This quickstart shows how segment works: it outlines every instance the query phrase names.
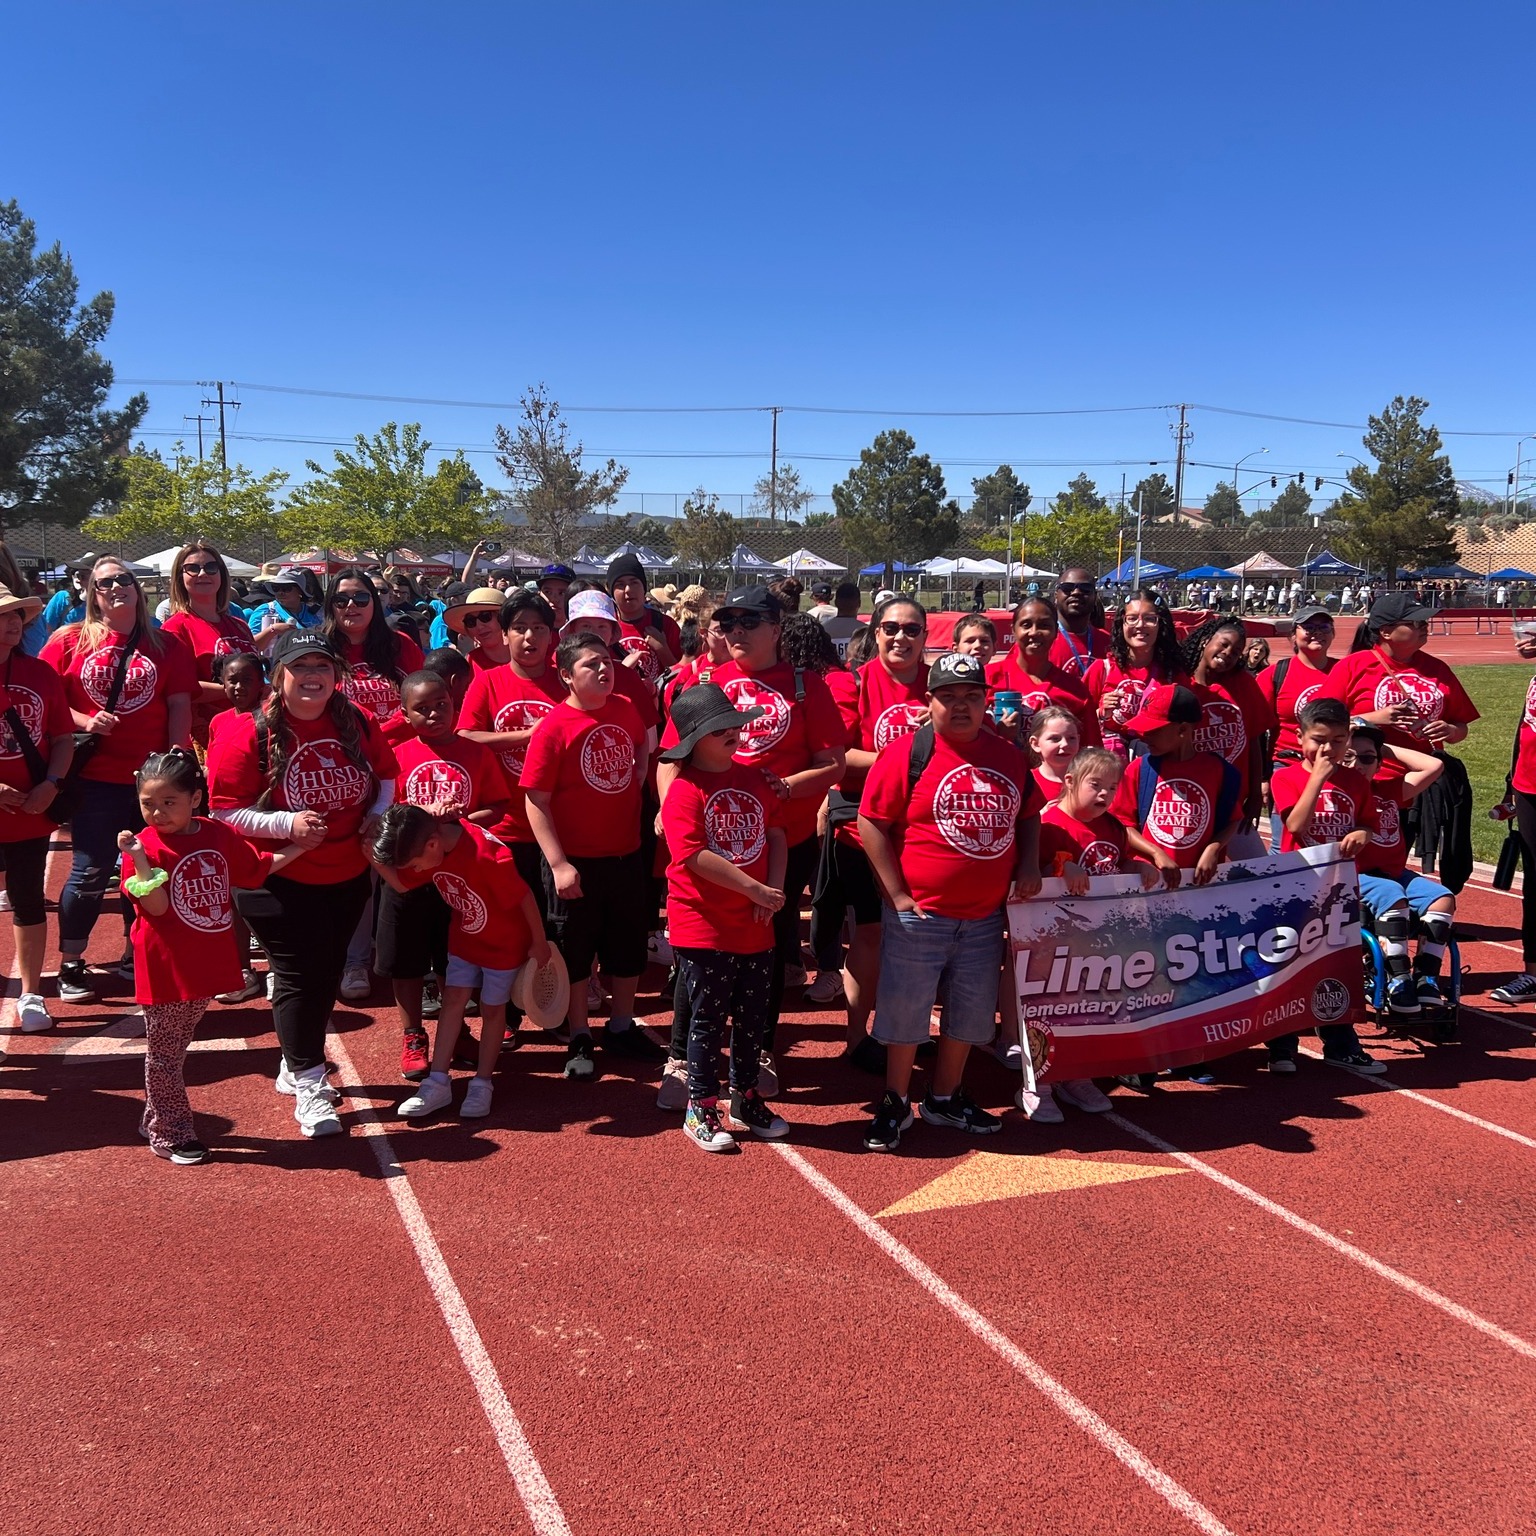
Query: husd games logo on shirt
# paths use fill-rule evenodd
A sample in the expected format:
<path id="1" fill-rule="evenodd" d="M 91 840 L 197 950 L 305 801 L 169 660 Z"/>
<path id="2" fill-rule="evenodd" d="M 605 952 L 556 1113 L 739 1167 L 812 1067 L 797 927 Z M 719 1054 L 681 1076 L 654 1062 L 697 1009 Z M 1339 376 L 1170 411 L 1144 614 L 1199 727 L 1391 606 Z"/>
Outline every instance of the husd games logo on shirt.
<path id="1" fill-rule="evenodd" d="M 621 648 L 630 653 L 638 653 L 641 658 L 638 670 L 643 678 L 649 683 L 654 683 L 659 679 L 661 672 L 660 664 L 656 652 L 644 636 L 625 635 L 620 640 Z"/>
<path id="2" fill-rule="evenodd" d="M 1308 833 L 1314 842 L 1323 843 L 1339 841 L 1356 827 L 1358 810 L 1352 797 L 1332 784 L 1324 783 L 1319 792 Z"/>
<path id="3" fill-rule="evenodd" d="M 1119 871 L 1119 850 L 1114 842 L 1097 839 L 1084 846 L 1076 861 L 1088 875 L 1112 874 Z"/>
<path id="4" fill-rule="evenodd" d="M 1388 848 L 1395 847 L 1400 837 L 1400 822 L 1399 807 L 1395 801 L 1378 795 L 1375 801 L 1377 814 L 1376 826 L 1371 835 L 1371 845 Z"/>
<path id="5" fill-rule="evenodd" d="M 933 818 L 947 842 L 968 856 L 991 860 L 1005 854 L 1013 847 L 1014 829 L 1021 803 L 1019 790 L 1006 776 L 982 767 L 966 765 L 951 770 L 940 782 L 933 799 Z"/>
<path id="6" fill-rule="evenodd" d="M 1147 835 L 1166 848 L 1177 850 L 1192 847 L 1210 824 L 1212 811 L 1208 794 L 1198 783 L 1186 778 L 1163 778 L 1154 793 L 1145 828 Z"/>
<path id="7" fill-rule="evenodd" d="M 394 710 L 399 703 L 399 686 L 366 665 L 360 664 L 354 667 L 344 686 L 345 695 L 355 704 L 381 718 Z"/>
<path id="8" fill-rule="evenodd" d="M 553 710 L 553 703 L 545 699 L 519 699 L 505 704 L 496 713 L 493 724 L 494 731 L 507 733 L 531 729 Z M 501 748 L 499 754 L 504 767 L 520 777 L 524 764 L 526 748 Z"/>
<path id="9" fill-rule="evenodd" d="M 301 744 L 287 765 L 283 779 L 284 796 L 290 809 L 301 809 L 324 813 L 352 808 L 362 801 L 367 791 L 367 777 L 362 769 L 348 758 L 340 742 L 332 737 Z"/>
<path id="10" fill-rule="evenodd" d="M 11 707 L 15 708 L 23 727 L 34 742 L 40 741 L 44 719 L 44 708 L 42 698 L 30 688 L 12 684 L 6 691 Z M 22 755 L 8 721 L 0 715 L 0 758 L 12 759 Z"/>
<path id="11" fill-rule="evenodd" d="M 734 706 L 741 710 L 757 707 L 765 712 L 741 728 L 741 749 L 746 755 L 757 756 L 770 750 L 782 740 L 789 729 L 791 712 L 788 702 L 778 691 L 749 677 L 730 678 L 724 685 L 724 690 Z"/>
<path id="12" fill-rule="evenodd" d="M 1422 720 L 1437 720 L 1442 717 L 1445 697 L 1436 683 L 1416 672 L 1404 671 L 1383 678 L 1377 685 L 1373 700 L 1375 710 L 1387 709 L 1402 702 L 1406 699 L 1413 704 Z"/>
<path id="13" fill-rule="evenodd" d="M 154 696 L 158 679 L 158 671 L 153 660 L 141 651 L 135 651 L 126 668 L 123 686 L 114 713 L 120 715 L 132 713 L 148 704 Z M 112 645 L 93 652 L 82 664 L 80 674 L 81 684 L 89 698 L 100 708 L 105 708 L 122 649 Z"/>
<path id="14" fill-rule="evenodd" d="M 402 787 L 402 798 L 412 804 L 426 807 L 439 806 L 461 812 L 468 810 L 472 792 L 471 776 L 461 765 L 443 760 L 428 760 L 416 765 L 405 777 Z"/>
<path id="15" fill-rule="evenodd" d="M 458 875 L 450 872 L 437 871 L 432 877 L 434 885 L 445 902 L 458 917 L 462 931 L 471 935 L 481 932 L 486 924 L 488 913 L 484 900 Z"/>
<path id="16" fill-rule="evenodd" d="M 704 826 L 710 849 L 733 864 L 744 866 L 752 863 L 762 854 L 766 840 L 766 826 L 762 805 L 756 797 L 731 789 L 722 789 L 710 795 L 704 807 Z"/>
<path id="17" fill-rule="evenodd" d="M 1241 710 L 1234 704 L 1225 700 L 1206 700 L 1203 706 L 1203 721 L 1195 734 L 1195 746 L 1197 750 L 1215 753 L 1230 763 L 1238 764 L 1247 746 L 1246 730 Z"/>
<path id="18" fill-rule="evenodd" d="M 201 932 L 220 932 L 230 929 L 231 919 L 228 864 L 222 853 L 211 849 L 185 855 L 173 868 L 169 882 L 170 900 L 177 917 L 189 927 Z"/>
<path id="19" fill-rule="evenodd" d="M 630 786 L 635 762 L 634 746 L 629 734 L 618 726 L 604 723 L 593 727 L 584 738 L 580 750 L 580 767 L 584 779 L 593 789 L 606 794 L 621 793 Z"/>
<path id="20" fill-rule="evenodd" d="M 878 718 L 873 733 L 874 750 L 882 750 L 903 737 L 913 733 L 929 721 L 929 712 L 927 704 L 913 701 L 905 701 L 888 707 Z"/>

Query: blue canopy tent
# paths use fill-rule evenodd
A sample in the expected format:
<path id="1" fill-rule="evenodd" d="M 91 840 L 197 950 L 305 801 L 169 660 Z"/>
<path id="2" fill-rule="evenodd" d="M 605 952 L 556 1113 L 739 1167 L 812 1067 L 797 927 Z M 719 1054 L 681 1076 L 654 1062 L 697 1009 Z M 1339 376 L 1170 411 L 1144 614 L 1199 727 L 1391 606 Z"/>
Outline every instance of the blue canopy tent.
<path id="1" fill-rule="evenodd" d="M 1498 571 L 1490 573 L 1486 580 L 1497 582 L 1509 582 L 1513 581 L 1528 582 L 1536 582 L 1536 573 L 1512 567 L 1507 567 Z"/>
<path id="2" fill-rule="evenodd" d="M 1100 586 L 1129 583 L 1139 571 L 1139 580 L 1153 580 L 1178 574 L 1174 567 L 1143 559 L 1138 568 L 1134 557 L 1128 557 L 1119 566 L 1101 576 L 1098 582 Z"/>
<path id="3" fill-rule="evenodd" d="M 1415 571 L 1407 571 L 1400 573 L 1403 579 L 1475 580 L 1480 578 L 1478 573 L 1458 564 L 1451 564 L 1426 568 Z"/>
<path id="4" fill-rule="evenodd" d="M 899 561 L 892 561 L 891 566 L 893 574 L 926 574 L 926 566 L 922 564 L 909 564 Z M 885 566 L 882 562 L 863 567 L 857 574 L 864 576 L 884 576 Z"/>
<path id="5" fill-rule="evenodd" d="M 1179 580 L 1201 580 L 1223 578 L 1227 578 L 1229 574 L 1226 569 L 1207 564 L 1179 573 Z M 1144 563 L 1143 571 L 1147 570 Z"/>
<path id="6" fill-rule="evenodd" d="M 1309 575 L 1338 576 L 1359 576 L 1365 574 L 1364 569 L 1346 562 L 1326 549 L 1300 567 L 1301 571 Z"/>

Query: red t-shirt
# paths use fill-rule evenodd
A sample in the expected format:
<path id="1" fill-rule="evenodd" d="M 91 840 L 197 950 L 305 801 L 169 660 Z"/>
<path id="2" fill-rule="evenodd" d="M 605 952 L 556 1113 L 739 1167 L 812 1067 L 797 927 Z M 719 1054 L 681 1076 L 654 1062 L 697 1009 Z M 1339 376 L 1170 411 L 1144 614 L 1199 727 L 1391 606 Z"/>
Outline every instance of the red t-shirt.
<path id="1" fill-rule="evenodd" d="M 628 701 L 614 693 L 598 711 L 586 712 L 565 700 L 537 725 L 528 747 L 521 779 L 522 789 L 550 793 L 550 814 L 567 857 L 619 857 L 639 847 L 643 776 L 636 769 L 646 745 L 646 729 Z"/>
<path id="2" fill-rule="evenodd" d="M 1322 695 L 1343 700 L 1353 716 L 1388 708 L 1407 699 L 1416 706 L 1422 721 L 1442 720 L 1454 725 L 1467 725 L 1479 718 L 1479 712 L 1448 664 L 1420 649 L 1406 665 L 1386 667 L 1377 648 L 1348 654 L 1330 671 Z M 1393 726 L 1382 726 L 1385 742 L 1419 751 L 1431 750 L 1424 736 Z M 1386 780 L 1401 778 L 1405 771 L 1399 762 L 1384 756 L 1377 777 Z"/>
<path id="3" fill-rule="evenodd" d="M 197 1000 L 240 989 L 243 958 L 234 939 L 231 890 L 261 887 L 271 870 L 272 854 L 259 851 L 232 829 L 210 818 L 195 817 L 186 832 L 166 837 L 146 826 L 138 834 L 150 866 L 169 872 L 167 911 L 155 917 L 138 908 L 132 931 L 137 1003 L 153 1005 Z M 126 882 L 135 872 L 131 862 L 125 858 L 122 879 L 124 899 L 131 901 Z M 295 871 L 308 854 L 291 865 Z"/>
<path id="4" fill-rule="evenodd" d="M 749 898 L 688 870 L 685 861 L 698 852 L 711 851 L 759 881 L 766 881 L 768 866 L 768 831 L 783 824 L 783 805 L 767 788 L 760 770 L 737 761 L 724 773 L 703 773 L 685 764 L 669 789 L 662 813 L 663 831 L 669 855 L 667 899 L 668 931 L 673 946 L 714 950 L 731 954 L 758 954 L 773 947 L 772 923 L 755 921 Z"/>
<path id="5" fill-rule="evenodd" d="M 1225 775 L 1222 759 L 1208 752 L 1197 752 L 1183 762 L 1168 756 L 1159 759 L 1135 758 L 1128 763 L 1112 806 L 1112 815 L 1125 826 L 1135 828 L 1150 841 L 1166 851 L 1179 869 L 1191 869 L 1220 829 L 1215 820 Z M 1144 772 L 1153 772 L 1152 763 L 1159 777 L 1145 826 L 1139 820 L 1140 781 Z M 1240 796 L 1233 809 L 1241 809 Z"/>
<path id="6" fill-rule="evenodd" d="M 1403 795 L 1404 779 L 1383 782 L 1379 776 L 1370 782 L 1372 823 L 1371 839 L 1355 858 L 1359 872 L 1401 877 L 1406 869 L 1408 849 L 1403 825 L 1404 805 Z"/>
<path id="7" fill-rule="evenodd" d="M 182 641 L 161 631 L 159 654 L 149 654 L 142 641 L 130 659 L 116 709 L 119 724 L 102 740 L 80 775 L 85 780 L 129 784 L 148 754 L 170 746 L 167 700 L 174 695 L 193 695 L 197 678 L 193 658 Z M 79 631 L 69 628 L 56 632 L 45 645 L 41 658 L 62 675 L 69 707 L 80 714 L 90 715 L 105 708 L 126 636 L 112 635 L 94 652 L 86 653 L 76 648 Z"/>
<path id="8" fill-rule="evenodd" d="M 1298 838 L 1284 824 L 1285 818 L 1298 802 L 1310 779 L 1310 770 L 1303 762 L 1277 764 L 1271 779 L 1271 793 L 1275 809 L 1282 821 L 1281 851 L 1336 842 L 1358 827 L 1372 829 L 1371 804 L 1374 797 L 1368 780 L 1356 770 L 1338 766 L 1320 789 L 1305 835 Z"/>
<path id="9" fill-rule="evenodd" d="M 625 667 L 617 653 L 615 658 L 615 695 L 620 695 L 627 699 L 639 715 L 643 726 L 647 729 L 656 728 L 660 726 L 660 715 L 654 683 L 645 677 L 643 668 Z"/>
<path id="10" fill-rule="evenodd" d="M 1084 682 L 1099 722 L 1103 746 L 1125 759 L 1131 756 L 1131 742 L 1119 729 L 1139 712 L 1142 698 L 1149 689 L 1160 684 L 1178 681 L 1179 677 L 1163 675 L 1161 669 L 1149 666 L 1124 668 L 1110 655 L 1092 664 Z M 1121 691 L 1120 703 L 1107 713 L 1103 708 L 1104 697 L 1117 690 Z"/>
<path id="11" fill-rule="evenodd" d="M 515 673 L 509 664 L 477 672 L 470 682 L 457 722 L 459 731 L 508 732 L 531 729 L 568 696 L 557 671 L 551 665 L 539 679 L 525 679 Z M 525 797 L 520 781 L 527 749 L 493 748 L 511 792 L 505 814 L 493 831 L 503 841 L 527 843 L 535 841 L 527 819 Z"/>
<path id="12" fill-rule="evenodd" d="M 208 744 L 210 752 L 213 745 L 232 723 L 242 718 L 253 718 L 249 712 L 243 713 L 228 705 L 210 717 L 208 731 Z"/>
<path id="13" fill-rule="evenodd" d="M 484 969 L 507 970 L 519 968 L 528 958 L 531 939 L 521 906 L 528 889 L 518 872 L 508 847 L 476 825 L 460 822 L 462 836 L 436 869 L 430 872 L 398 870 L 402 883 L 413 889 L 430 881 L 450 910 L 449 954 Z"/>
<path id="14" fill-rule="evenodd" d="M 1069 710 L 1079 721 L 1081 747 L 1098 746 L 1101 740 L 1096 709 L 1083 682 L 1052 663 L 1038 676 L 1026 673 L 1018 660 L 1016 648 L 992 660 L 986 668 L 986 682 L 990 690 L 1014 690 L 1022 695 L 1021 720 L 1026 726 L 1032 714 L 1051 705 L 1059 705 Z"/>
<path id="15" fill-rule="evenodd" d="M 1522 793 L 1536 794 L 1536 676 L 1533 676 L 1527 690 L 1517 731 L 1517 753 L 1511 787 Z"/>
<path id="16" fill-rule="evenodd" d="M 637 671 L 653 689 L 667 667 L 647 640 L 653 635 L 660 640 L 673 658 L 681 657 L 681 639 L 679 627 L 668 617 L 648 610 L 642 617 L 642 623 L 632 623 L 620 618 L 619 622 L 620 636 L 618 647 L 624 654 L 639 652 L 642 658 Z"/>
<path id="17" fill-rule="evenodd" d="M 1059 629 L 1048 656 L 1049 662 L 1072 677 L 1081 680 L 1085 678 L 1094 660 L 1108 656 L 1110 636 L 1106 628 L 1090 627 L 1085 638 L 1071 634 L 1063 624 Z"/>
<path id="18" fill-rule="evenodd" d="M 189 611 L 172 612 L 162 625 L 161 633 L 177 636 L 192 654 L 198 682 L 212 682 L 214 663 L 222 656 L 235 653 L 258 654 L 247 623 L 241 617 L 226 613 L 216 621 L 208 621 Z M 219 701 L 205 702 L 198 696 L 193 696 L 192 733 L 195 741 L 206 746 L 211 718 L 227 706 Z"/>
<path id="19" fill-rule="evenodd" d="M 374 669 L 365 662 L 363 645 L 359 644 L 345 647 L 345 658 L 351 670 L 342 683 L 342 690 L 351 701 L 381 720 L 398 708 L 400 695 L 400 682 Z M 412 672 L 423 668 L 424 657 L 420 647 L 406 634 L 394 631 L 396 663 L 401 680 Z"/>
<path id="20" fill-rule="evenodd" d="M 1275 752 L 1299 752 L 1297 713 L 1305 705 L 1321 695 L 1329 673 L 1336 663 L 1331 658 L 1327 669 L 1315 669 L 1303 661 L 1299 655 L 1289 657 L 1284 677 L 1277 690 L 1276 679 L 1280 663 L 1272 664 L 1257 676 L 1259 691 L 1270 704 L 1277 721 Z"/>
<path id="21" fill-rule="evenodd" d="M 464 653 L 471 666 L 479 672 L 488 672 L 506 664 L 496 660 L 486 651 L 476 644 L 468 651 Z"/>
<path id="22" fill-rule="evenodd" d="M 33 775 L 3 713 L 14 706 L 22 725 L 46 767 L 54 739 L 72 734 L 75 728 L 59 673 L 42 660 L 25 655 L 18 649 L 13 650 L 0 683 L 0 782 L 27 793 L 34 787 Z M 53 822 L 43 815 L 0 812 L 0 844 L 47 837 L 56 829 Z"/>
<path id="23" fill-rule="evenodd" d="M 746 766 L 763 769 L 781 778 L 808 769 L 816 752 L 843 749 L 844 729 L 838 706 L 821 675 L 811 671 L 801 670 L 802 702 L 796 699 L 795 669 L 786 661 L 749 675 L 733 660 L 711 670 L 709 681 L 721 687 L 737 708 L 763 707 L 765 713 L 742 729 L 736 761 Z M 783 802 L 783 823 L 790 846 L 814 836 L 819 800 L 809 798 Z M 669 719 L 661 743 L 664 748 L 676 745 L 680 734 Z"/>
<path id="24" fill-rule="evenodd" d="M 1066 863 L 1078 863 L 1090 876 L 1120 873 L 1127 852 L 1126 828 L 1110 814 L 1102 814 L 1087 824 L 1072 816 L 1059 805 L 1052 805 L 1041 814 L 1039 865 L 1043 876 L 1060 876 Z"/>
<path id="25" fill-rule="evenodd" d="M 1040 768 L 1030 770 L 1041 799 L 1041 803 L 1048 806 L 1054 805 L 1066 788 L 1064 782 L 1048 778 Z"/>
<path id="26" fill-rule="evenodd" d="M 879 756 L 865 779 L 860 814 L 891 825 L 907 887 L 921 907 L 950 918 L 982 918 L 998 910 L 1006 899 L 1015 867 L 1015 825 L 1021 814 L 1039 809 L 1037 794 L 1022 751 L 985 730 L 963 748 L 936 735 L 934 753 L 909 797 L 908 782 L 912 745 L 910 734 L 902 737 Z"/>
<path id="27" fill-rule="evenodd" d="M 1194 744 L 1197 751 L 1215 753 L 1238 769 L 1240 782 L 1239 806 L 1245 805 L 1250 783 L 1251 745 L 1274 726 L 1274 713 L 1251 674 L 1245 669 L 1223 675 L 1207 684 L 1191 682 L 1187 684 L 1202 704 L 1203 722 L 1196 730 Z"/>
<path id="28" fill-rule="evenodd" d="M 334 884 L 354 878 L 368 867 L 358 835 L 365 814 L 376 794 L 363 768 L 347 757 L 328 713 L 313 721 L 287 720 L 297 741 L 272 796 L 270 809 L 289 812 L 312 811 L 326 815 L 326 840 L 285 869 L 284 876 L 305 884 Z M 254 716 L 238 714 L 211 745 L 207 766 L 211 805 L 216 810 L 254 807 L 267 786 L 259 760 Z M 378 781 L 393 780 L 398 776 L 398 762 L 371 716 L 359 711 L 362 746 L 367 761 Z M 272 762 L 274 742 L 268 741 L 268 762 Z"/>
<path id="29" fill-rule="evenodd" d="M 498 757 L 486 747 L 452 733 L 440 741 L 428 741 L 413 733 L 393 746 L 399 769 L 396 785 L 396 799 L 425 807 L 446 804 L 459 815 L 470 815 L 509 799 L 510 789 Z"/>
<path id="30" fill-rule="evenodd" d="M 909 684 L 895 679 L 878 658 L 872 658 L 855 673 L 843 674 L 852 681 L 840 684 L 833 692 L 845 734 L 846 747 L 879 754 L 929 721 L 925 672 L 922 668 Z M 857 800 L 862 792 L 864 776 L 860 770 L 848 769 L 838 788 L 846 798 Z M 855 821 L 837 827 L 836 838 L 860 847 L 861 843 Z"/>

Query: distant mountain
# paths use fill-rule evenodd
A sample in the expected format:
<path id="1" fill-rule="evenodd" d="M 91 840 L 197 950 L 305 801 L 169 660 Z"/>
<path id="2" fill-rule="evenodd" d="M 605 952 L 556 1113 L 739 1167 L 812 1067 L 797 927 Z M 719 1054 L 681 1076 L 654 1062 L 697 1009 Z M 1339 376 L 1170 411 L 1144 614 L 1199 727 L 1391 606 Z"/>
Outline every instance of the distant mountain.
<path id="1" fill-rule="evenodd" d="M 1465 481 L 1456 481 L 1456 488 L 1458 495 L 1461 499 L 1491 506 L 1501 504 L 1505 498 L 1489 491 L 1486 487 Z"/>

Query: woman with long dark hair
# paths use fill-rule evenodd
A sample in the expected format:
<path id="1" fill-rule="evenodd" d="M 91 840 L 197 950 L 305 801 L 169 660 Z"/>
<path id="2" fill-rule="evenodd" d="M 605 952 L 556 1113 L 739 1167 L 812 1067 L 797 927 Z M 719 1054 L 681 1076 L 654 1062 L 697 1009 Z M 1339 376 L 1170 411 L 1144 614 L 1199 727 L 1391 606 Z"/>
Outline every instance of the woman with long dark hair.
<path id="1" fill-rule="evenodd" d="M 193 699 L 192 722 L 193 742 L 206 750 L 210 718 L 229 705 L 221 683 L 214 680 L 215 664 L 220 657 L 237 652 L 258 653 L 247 622 L 230 611 L 231 579 L 223 556 L 209 540 L 199 537 L 189 540 L 175 555 L 170 575 L 170 614 L 162 627 L 164 633 L 177 636 L 192 654 L 197 672 L 197 688 Z"/>
<path id="2" fill-rule="evenodd" d="M 1043 597 L 1027 596 L 1016 607 L 1013 621 L 1014 647 L 989 662 L 985 672 L 989 694 L 999 691 L 1016 691 L 1023 697 L 1020 709 L 1005 714 L 1000 722 L 1003 732 L 1016 734 L 1040 710 L 1055 705 L 1067 708 L 1079 719 L 1081 746 L 1101 745 L 1097 715 L 1083 681 L 1050 660 L 1059 636 L 1059 619 L 1056 607 Z"/>
<path id="3" fill-rule="evenodd" d="M 371 576 L 359 566 L 340 568 L 329 580 L 323 606 L 322 632 L 348 670 L 341 687 L 348 699 L 383 720 L 398 708 L 400 685 L 406 675 L 421 668 L 424 656 L 419 646 L 408 636 L 390 628 L 379 592 Z"/>
<path id="4" fill-rule="evenodd" d="M 256 891 L 238 893 L 236 904 L 269 957 L 274 1023 L 283 1055 L 276 1091 L 296 1096 L 295 1117 L 305 1137 L 339 1133 L 335 1091 L 326 1084 L 325 1032 L 346 960 L 347 947 L 371 891 L 360 834 L 392 801 L 398 765 L 372 716 L 345 697 L 346 666 L 322 634 L 314 630 L 289 633 L 274 648 L 270 695 L 259 713 L 239 717 L 219 732 L 208 757 L 210 801 L 214 814 L 247 837 L 301 845 L 305 856 Z"/>
<path id="5" fill-rule="evenodd" d="M 79 776 L 81 799 L 71 821 L 72 867 L 60 899 L 60 946 L 59 997 L 65 1002 L 94 1003 L 98 995 L 86 972 L 83 956 L 117 858 L 117 834 L 140 820 L 134 775 L 149 753 L 191 743 L 191 697 L 198 685 L 193 657 L 179 638 L 151 626 L 137 579 L 118 558 L 105 555 L 94 562 L 85 581 L 85 618 L 54 633 L 41 655 L 62 677 L 76 728 L 98 739 Z M 122 979 L 131 979 L 131 950 L 116 968 Z M 124 907 L 125 945 L 133 914 Z"/>
<path id="6" fill-rule="evenodd" d="M 1172 617 L 1158 593 L 1142 588 L 1125 599 L 1109 632 L 1108 655 L 1091 662 L 1084 681 L 1097 715 L 1104 746 L 1125 760 L 1131 755 L 1131 744 L 1119 729 L 1138 712 L 1143 695 L 1152 686 L 1174 682 L 1184 677 L 1184 666 Z"/>

